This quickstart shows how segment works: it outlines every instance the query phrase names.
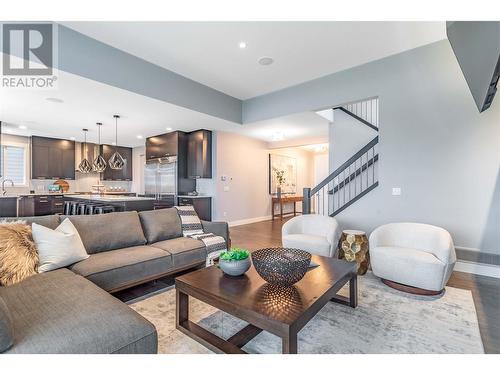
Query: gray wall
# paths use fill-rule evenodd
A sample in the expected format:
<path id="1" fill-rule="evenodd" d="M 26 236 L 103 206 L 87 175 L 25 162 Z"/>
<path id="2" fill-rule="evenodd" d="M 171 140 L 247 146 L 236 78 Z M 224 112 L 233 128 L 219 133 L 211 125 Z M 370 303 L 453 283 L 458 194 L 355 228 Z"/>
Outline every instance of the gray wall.
<path id="1" fill-rule="evenodd" d="M 333 123 L 329 125 L 329 168 L 331 173 L 340 166 L 378 135 L 377 131 L 363 124 L 347 114 L 336 109 Z"/>
<path id="2" fill-rule="evenodd" d="M 273 93 L 246 101 L 243 114 L 244 122 L 253 121 L 336 105 L 373 96 L 380 96 L 380 144 L 379 187 L 343 212 L 338 218 L 343 227 L 358 228 L 370 231 L 377 226 L 392 221 L 416 221 L 439 225 L 450 231 L 457 246 L 478 249 L 489 252 L 500 253 L 500 178 L 499 174 L 500 154 L 500 100 L 496 100 L 487 112 L 479 113 L 448 42 L 445 40 Z M 391 187 L 402 187 L 402 196 L 396 197 L 391 195 Z"/>

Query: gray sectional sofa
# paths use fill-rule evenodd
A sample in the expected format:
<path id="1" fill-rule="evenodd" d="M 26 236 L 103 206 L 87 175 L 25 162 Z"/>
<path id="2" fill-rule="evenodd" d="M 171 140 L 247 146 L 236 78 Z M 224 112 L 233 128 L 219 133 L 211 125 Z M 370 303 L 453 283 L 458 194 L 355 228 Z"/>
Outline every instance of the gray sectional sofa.
<path id="1" fill-rule="evenodd" d="M 4 345 L 4 353 L 157 353 L 157 332 L 153 325 L 125 304 L 114 297 L 110 293 L 178 272 L 203 265 L 207 255 L 203 242 L 182 237 L 180 218 L 174 208 L 153 211 L 112 213 L 92 216 L 71 216 L 70 219 L 77 229 L 90 257 L 66 268 L 35 275 L 15 285 L 0 288 L 0 353 Z M 22 218 L 29 223 L 35 222 L 53 229 L 66 217 L 54 215 L 42 217 Z M 223 236 L 230 243 L 227 223 L 202 222 L 205 230 Z"/>

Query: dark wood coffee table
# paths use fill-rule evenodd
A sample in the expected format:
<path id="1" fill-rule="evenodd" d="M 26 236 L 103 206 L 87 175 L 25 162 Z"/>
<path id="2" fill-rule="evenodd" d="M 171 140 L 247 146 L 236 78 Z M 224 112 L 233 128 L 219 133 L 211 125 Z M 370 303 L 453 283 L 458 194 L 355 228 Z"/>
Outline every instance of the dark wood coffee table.
<path id="1" fill-rule="evenodd" d="M 236 277 L 225 276 L 220 269 L 214 266 L 194 271 L 176 278 L 176 328 L 216 353 L 245 354 L 241 348 L 261 332 L 265 330 L 282 338 L 282 353 L 297 353 L 297 334 L 317 313 L 324 306 L 331 301 L 354 307 L 357 307 L 357 281 L 356 264 L 336 259 L 313 255 L 312 260 L 320 265 L 309 270 L 303 279 L 290 288 L 278 288 L 266 283 L 256 272 L 253 266 L 244 276 Z M 249 323 L 247 326 L 227 340 L 220 338 L 189 319 L 189 295 Z M 336 294 L 349 281 L 350 292 L 348 298 Z"/>

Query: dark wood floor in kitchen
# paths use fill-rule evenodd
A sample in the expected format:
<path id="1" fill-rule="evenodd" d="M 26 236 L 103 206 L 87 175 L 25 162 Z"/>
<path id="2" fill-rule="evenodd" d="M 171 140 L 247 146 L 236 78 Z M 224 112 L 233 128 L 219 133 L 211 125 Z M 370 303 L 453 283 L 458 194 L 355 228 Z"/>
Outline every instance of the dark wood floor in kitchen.
<path id="1" fill-rule="evenodd" d="M 477 313 L 483 343 L 486 353 L 495 353 L 500 354 L 500 279 L 469 274 L 455 271 L 447 284 L 453 287 L 470 290 L 472 293 Z M 252 250 L 265 247 L 281 246 L 281 228 L 284 221 L 274 220 L 232 227 L 230 231 L 233 246 L 246 248 Z M 173 278 L 169 277 L 135 287 L 114 295 L 124 301 L 130 301 L 169 286 L 173 285 Z"/>

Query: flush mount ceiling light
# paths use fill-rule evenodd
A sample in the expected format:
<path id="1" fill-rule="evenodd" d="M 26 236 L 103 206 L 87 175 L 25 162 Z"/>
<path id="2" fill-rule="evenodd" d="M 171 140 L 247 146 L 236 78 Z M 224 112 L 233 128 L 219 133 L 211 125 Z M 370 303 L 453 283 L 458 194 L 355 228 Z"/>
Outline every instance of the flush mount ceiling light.
<path id="1" fill-rule="evenodd" d="M 284 134 L 281 132 L 276 132 L 274 133 L 273 133 L 271 138 L 273 142 L 274 141 L 280 141 L 284 139 Z"/>
<path id="2" fill-rule="evenodd" d="M 70 140 L 74 141 L 77 139 L 74 137 L 70 137 Z"/>
<path id="3" fill-rule="evenodd" d="M 49 97 L 45 99 L 47 100 L 47 101 L 55 103 L 64 103 L 64 100 L 63 100 L 59 98 L 51 97 Z"/>
<path id="4" fill-rule="evenodd" d="M 166 130 L 167 131 L 172 131 L 172 128 L 171 127 L 167 127 Z"/>
<path id="5" fill-rule="evenodd" d="M 240 49 L 245 49 L 247 46 L 246 42 L 242 41 L 238 43 L 238 45 Z"/>
<path id="6" fill-rule="evenodd" d="M 100 149 L 101 143 L 101 131 L 102 123 L 98 122 L 96 124 L 98 128 L 98 154 L 96 158 L 94 159 L 93 163 L 93 167 L 94 171 L 99 173 L 104 172 L 107 166 L 107 162 L 101 154 L 101 147 Z"/>
<path id="7" fill-rule="evenodd" d="M 144 136 L 140 135 L 135 136 L 138 138 L 136 139 L 143 139 L 143 137 Z"/>
<path id="8" fill-rule="evenodd" d="M 19 129 L 26 130 L 27 128 L 27 126 L 25 125 L 19 125 L 18 129 L 19 127 Z"/>
<path id="9" fill-rule="evenodd" d="M 108 161 L 108 164 L 110 168 L 116 170 L 120 170 L 124 168 L 125 162 L 123 158 L 117 150 L 115 146 L 115 151 Z M 114 115 L 115 121 L 115 145 L 117 145 L 118 144 L 117 139 L 117 135 L 118 129 L 117 122 L 120 117 L 119 115 Z"/>
<path id="10" fill-rule="evenodd" d="M 82 173 L 90 173 L 92 170 L 92 166 L 91 164 L 86 157 L 87 155 L 87 135 L 88 129 L 82 129 L 84 133 L 84 142 L 82 151 L 84 156 L 81 161 L 78 167 L 79 171 Z"/>
<path id="11" fill-rule="evenodd" d="M 259 64 L 265 66 L 271 65 L 274 61 L 275 60 L 271 57 L 265 56 L 260 58 L 259 57 L 258 62 Z"/>

